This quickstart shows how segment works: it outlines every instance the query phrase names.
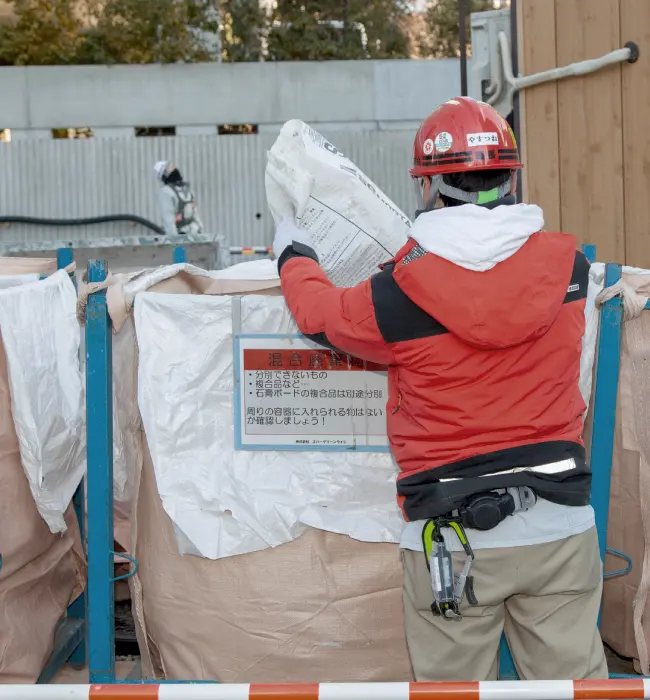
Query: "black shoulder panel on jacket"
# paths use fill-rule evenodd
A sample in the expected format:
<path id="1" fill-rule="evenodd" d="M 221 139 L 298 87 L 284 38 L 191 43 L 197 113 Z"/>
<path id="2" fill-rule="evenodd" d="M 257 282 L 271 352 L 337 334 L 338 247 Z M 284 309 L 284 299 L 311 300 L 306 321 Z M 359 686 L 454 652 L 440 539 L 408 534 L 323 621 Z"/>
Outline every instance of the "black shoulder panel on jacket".
<path id="1" fill-rule="evenodd" d="M 449 333 L 446 328 L 414 303 L 400 288 L 393 278 L 393 271 L 394 265 L 386 265 L 383 271 L 374 276 L 371 280 L 372 301 L 374 306 L 376 320 L 380 331 L 386 343 L 393 343 L 429 337 Z"/>
<path id="2" fill-rule="evenodd" d="M 590 264 L 584 254 L 580 251 L 576 251 L 571 280 L 563 303 L 568 303 L 586 298 L 588 288 Z"/>

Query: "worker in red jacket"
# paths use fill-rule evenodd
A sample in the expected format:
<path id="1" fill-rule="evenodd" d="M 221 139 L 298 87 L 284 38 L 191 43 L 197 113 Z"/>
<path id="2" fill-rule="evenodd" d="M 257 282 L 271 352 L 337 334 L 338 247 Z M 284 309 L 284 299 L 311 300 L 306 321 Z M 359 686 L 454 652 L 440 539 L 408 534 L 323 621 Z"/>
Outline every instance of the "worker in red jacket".
<path id="1" fill-rule="evenodd" d="M 603 578 L 593 510 L 589 504 L 590 474 L 582 438 L 585 404 L 578 387 L 589 264 L 571 235 L 545 231 L 540 207 L 514 203 L 516 171 L 522 167 L 514 135 L 506 122 L 492 107 L 465 96 L 447 101 L 424 121 L 415 138 L 412 174 L 421 204 L 406 245 L 372 278 L 352 288 L 337 288 L 329 281 L 300 230 L 281 223 L 274 241 L 283 293 L 300 331 L 318 342 L 389 367 L 388 432 L 391 449 L 400 471 L 396 489 L 406 523 L 401 543 L 405 575 L 404 594 L 406 637 L 417 681 L 488 680 L 497 677 L 499 641 L 504 630 L 521 679 L 607 678 L 607 667 L 597 625 Z"/>

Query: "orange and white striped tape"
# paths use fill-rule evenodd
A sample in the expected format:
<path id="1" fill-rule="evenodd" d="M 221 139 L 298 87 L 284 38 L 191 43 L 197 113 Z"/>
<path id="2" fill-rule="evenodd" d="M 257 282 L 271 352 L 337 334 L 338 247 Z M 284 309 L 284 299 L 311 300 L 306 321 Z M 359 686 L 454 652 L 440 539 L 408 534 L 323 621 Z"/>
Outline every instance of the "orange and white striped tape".
<path id="1" fill-rule="evenodd" d="M 273 251 L 273 249 L 268 247 L 258 246 L 249 247 L 231 246 L 229 249 L 229 253 L 232 255 L 270 255 Z"/>
<path id="2" fill-rule="evenodd" d="M 209 684 L 182 684 L 178 683 L 135 685 L 0 685 L 0 700 L 241 700 L 516 700 L 613 700 L 637 698 L 650 698 L 650 680 L 638 679 L 563 681 L 515 681 L 491 682 L 308 684 L 273 685 L 257 684 L 245 685 Z"/>

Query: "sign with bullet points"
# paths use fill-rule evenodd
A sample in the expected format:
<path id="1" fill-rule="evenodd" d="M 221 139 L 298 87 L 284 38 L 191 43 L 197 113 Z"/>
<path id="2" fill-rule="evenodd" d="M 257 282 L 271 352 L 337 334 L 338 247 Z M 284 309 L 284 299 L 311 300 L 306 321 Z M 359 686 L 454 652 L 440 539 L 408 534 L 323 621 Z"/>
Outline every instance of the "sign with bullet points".
<path id="1" fill-rule="evenodd" d="M 238 335 L 235 340 L 235 364 L 236 390 L 235 413 L 236 448 L 240 450 L 345 450 L 386 451 L 388 447 L 386 430 L 387 368 L 319 346 L 298 335 Z"/>

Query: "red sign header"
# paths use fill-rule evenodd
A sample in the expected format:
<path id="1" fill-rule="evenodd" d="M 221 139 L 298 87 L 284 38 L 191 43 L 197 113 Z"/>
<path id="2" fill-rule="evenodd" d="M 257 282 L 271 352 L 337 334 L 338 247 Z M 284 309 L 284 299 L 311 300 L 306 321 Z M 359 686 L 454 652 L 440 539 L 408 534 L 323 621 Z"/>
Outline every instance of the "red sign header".
<path id="1" fill-rule="evenodd" d="M 378 364 L 364 361 L 345 355 L 341 355 L 331 350 L 311 350 L 299 349 L 295 350 L 277 349 L 245 349 L 243 353 L 243 371 L 254 371 L 258 370 L 275 371 L 323 370 L 328 371 L 386 371 L 388 367 Z"/>

